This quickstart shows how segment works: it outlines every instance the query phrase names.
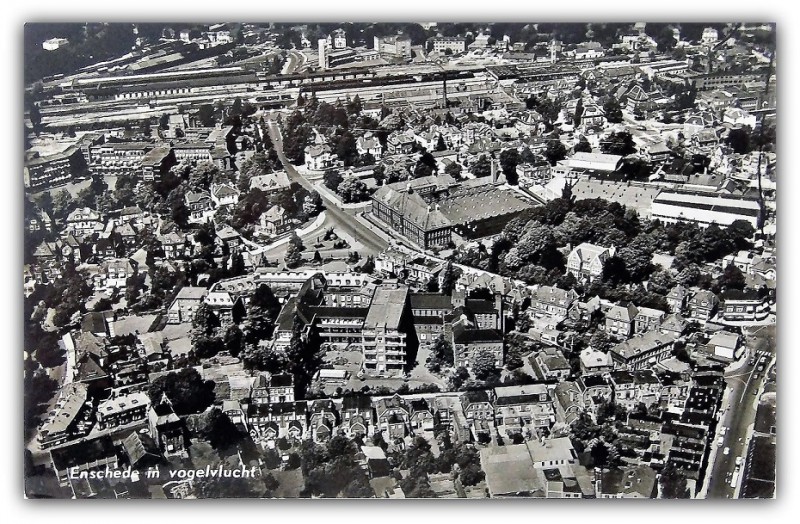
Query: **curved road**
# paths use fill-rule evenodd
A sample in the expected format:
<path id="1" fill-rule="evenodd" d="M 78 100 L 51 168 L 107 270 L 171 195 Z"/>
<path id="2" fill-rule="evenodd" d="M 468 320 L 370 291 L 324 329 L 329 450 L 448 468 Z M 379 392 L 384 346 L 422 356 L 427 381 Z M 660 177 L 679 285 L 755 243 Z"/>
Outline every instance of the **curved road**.
<path id="1" fill-rule="evenodd" d="M 353 210 L 344 210 L 338 207 L 336 203 L 324 194 L 318 191 L 323 201 L 328 215 L 336 224 L 351 234 L 360 243 L 376 252 L 380 252 L 389 247 L 389 243 L 380 236 L 358 220 Z M 293 165 L 289 162 L 284 152 L 281 133 L 276 122 L 268 115 L 267 123 L 270 136 L 277 152 L 278 157 L 287 173 L 289 179 L 298 183 L 309 191 L 316 191 L 315 187 L 304 177 L 300 175 Z"/>

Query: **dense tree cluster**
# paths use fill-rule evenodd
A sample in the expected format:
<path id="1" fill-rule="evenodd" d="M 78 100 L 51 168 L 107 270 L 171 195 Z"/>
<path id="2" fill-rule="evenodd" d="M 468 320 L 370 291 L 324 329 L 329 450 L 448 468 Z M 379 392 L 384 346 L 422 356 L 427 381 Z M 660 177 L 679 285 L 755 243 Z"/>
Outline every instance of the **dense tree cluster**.
<path id="1" fill-rule="evenodd" d="M 195 368 L 183 368 L 178 371 L 174 371 L 159 377 L 150 383 L 147 391 L 151 402 L 155 404 L 160 402 L 164 393 L 172 403 L 175 413 L 179 415 L 185 415 L 203 412 L 207 407 L 211 405 L 215 398 L 213 381 L 204 381 Z"/>

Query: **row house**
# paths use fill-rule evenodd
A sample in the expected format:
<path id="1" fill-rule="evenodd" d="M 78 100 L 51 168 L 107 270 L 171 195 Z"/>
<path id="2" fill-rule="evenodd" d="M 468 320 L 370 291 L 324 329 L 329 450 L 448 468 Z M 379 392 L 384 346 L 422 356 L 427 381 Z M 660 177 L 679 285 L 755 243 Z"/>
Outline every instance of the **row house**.
<path id="1" fill-rule="evenodd" d="M 342 398 L 341 419 L 341 428 L 349 438 L 364 437 L 368 437 L 372 435 L 374 428 L 371 423 L 373 418 L 372 404 L 371 397 L 364 395 L 349 395 Z"/>
<path id="2" fill-rule="evenodd" d="M 256 404 L 268 404 L 290 402 L 295 402 L 293 374 L 275 374 L 269 375 L 259 374 L 251 387 L 250 398 L 251 403 Z"/>
<path id="3" fill-rule="evenodd" d="M 671 351 L 676 339 L 674 335 L 657 331 L 650 331 L 640 335 L 626 340 L 611 348 L 609 353 L 616 365 L 623 366 L 633 370 L 645 368 L 671 357 Z"/>
<path id="4" fill-rule="evenodd" d="M 281 438 L 296 441 L 305 437 L 308 428 L 307 415 L 308 407 L 306 401 L 296 401 L 271 404 L 252 404 L 248 406 L 247 417 L 247 426 L 252 437 L 256 440 L 274 440 Z"/>
<path id="5" fill-rule="evenodd" d="M 647 406 L 658 403 L 661 397 L 661 384 L 658 378 L 652 370 L 640 370 L 636 371 L 615 371 L 610 374 L 609 381 L 613 389 L 614 395 L 614 402 L 625 407 L 629 411 L 633 410 L 638 404 L 642 403 Z"/>
<path id="6" fill-rule="evenodd" d="M 507 432 L 513 432 L 531 425 L 534 429 L 551 428 L 555 421 L 555 413 L 550 395 L 546 386 L 542 384 L 497 387 L 493 391 L 493 402 L 495 410 L 495 425 L 504 426 Z"/>
<path id="7" fill-rule="evenodd" d="M 129 393 L 131 394 L 113 396 L 99 404 L 96 415 L 99 429 L 113 428 L 145 420 L 150 406 L 150 400 L 146 393 L 142 392 Z"/>
<path id="8" fill-rule="evenodd" d="M 339 424 L 339 413 L 332 399 L 321 399 L 317 400 L 309 401 L 309 424 L 310 436 L 315 442 L 320 443 L 328 441 L 334 434 L 334 430 Z"/>
<path id="9" fill-rule="evenodd" d="M 404 438 L 410 430 L 410 407 L 403 398 L 396 394 L 392 397 L 379 399 L 374 405 L 376 420 L 376 430 L 386 433 L 386 436 L 390 439 Z"/>
<path id="10" fill-rule="evenodd" d="M 460 402 L 466 423 L 473 438 L 478 441 L 489 439 L 494 429 L 495 415 L 493 400 L 489 390 L 471 390 L 464 393 L 460 396 Z"/>

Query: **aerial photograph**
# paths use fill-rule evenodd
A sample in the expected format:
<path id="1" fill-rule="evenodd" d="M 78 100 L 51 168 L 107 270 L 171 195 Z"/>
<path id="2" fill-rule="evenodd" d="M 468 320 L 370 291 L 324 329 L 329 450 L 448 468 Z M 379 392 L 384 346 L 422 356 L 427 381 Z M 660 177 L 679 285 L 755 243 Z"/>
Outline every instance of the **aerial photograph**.
<path id="1" fill-rule="evenodd" d="M 776 23 L 770 22 L 217 22 L 81 22 L 25 24 L 23 35 L 23 293 L 23 386 L 24 498 L 31 499 L 376 498 L 776 499 L 777 209 Z"/>

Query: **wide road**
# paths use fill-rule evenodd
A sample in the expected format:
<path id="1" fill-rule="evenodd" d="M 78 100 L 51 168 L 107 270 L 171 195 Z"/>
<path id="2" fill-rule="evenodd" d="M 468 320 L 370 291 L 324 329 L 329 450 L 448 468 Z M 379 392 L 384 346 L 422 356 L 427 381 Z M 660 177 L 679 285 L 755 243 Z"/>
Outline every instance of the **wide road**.
<path id="1" fill-rule="evenodd" d="M 319 193 L 324 203 L 327 214 L 332 220 L 344 230 L 348 232 L 360 243 L 378 253 L 389 247 L 389 243 L 369 228 L 359 222 L 354 215 L 354 210 L 347 210 L 337 207 L 336 203 L 323 194 Z M 298 183 L 309 191 L 315 191 L 314 186 L 306 178 L 302 176 L 288 160 L 283 150 L 282 137 L 277 123 L 270 118 L 267 122 L 270 135 L 278 156 L 286 171 L 289 179 Z"/>
<path id="2" fill-rule="evenodd" d="M 712 446 L 716 447 L 716 457 L 710 471 L 709 483 L 706 498 L 734 498 L 735 488 L 730 485 L 731 478 L 736 468 L 735 461 L 738 456 L 744 457 L 747 450 L 747 433 L 750 426 L 754 423 L 757 403 L 757 393 L 761 390 L 767 371 L 775 356 L 776 346 L 774 342 L 775 324 L 750 330 L 742 329 L 747 338 L 747 352 L 742 366 L 726 373 L 725 378 L 728 388 L 726 400 L 722 408 L 724 412 L 721 416 Z M 723 427 L 729 428 L 723 437 L 723 443 L 718 446 L 719 431 Z M 763 356 L 768 360 L 764 365 L 764 371 L 758 371 Z M 750 365 L 750 359 L 755 353 L 756 361 L 754 365 Z M 724 454 L 724 448 L 729 448 L 729 454 Z"/>

